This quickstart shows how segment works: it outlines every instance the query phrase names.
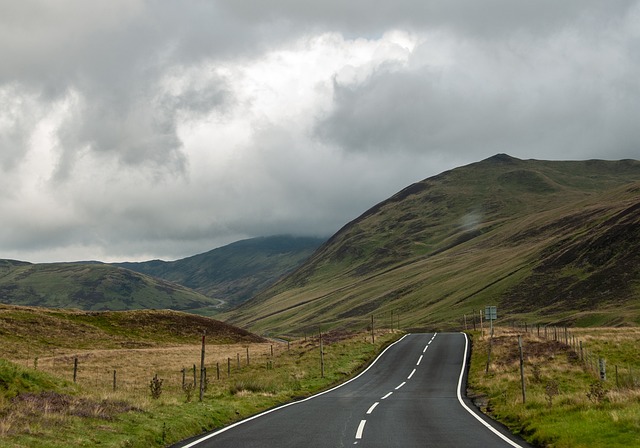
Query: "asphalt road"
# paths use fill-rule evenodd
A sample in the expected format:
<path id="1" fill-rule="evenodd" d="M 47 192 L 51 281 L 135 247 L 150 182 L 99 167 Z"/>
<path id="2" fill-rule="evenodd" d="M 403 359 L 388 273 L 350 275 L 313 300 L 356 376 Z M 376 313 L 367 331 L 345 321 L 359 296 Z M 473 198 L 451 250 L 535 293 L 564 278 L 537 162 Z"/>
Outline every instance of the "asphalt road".
<path id="1" fill-rule="evenodd" d="M 459 392 L 465 390 L 465 368 L 469 342 L 463 333 L 409 334 L 390 347 L 361 375 L 341 386 L 316 396 L 271 410 L 225 428 L 174 446 L 186 448 L 243 447 L 311 448 L 318 447 L 381 447 L 469 447 L 529 447 L 503 429 L 490 424 Z"/>

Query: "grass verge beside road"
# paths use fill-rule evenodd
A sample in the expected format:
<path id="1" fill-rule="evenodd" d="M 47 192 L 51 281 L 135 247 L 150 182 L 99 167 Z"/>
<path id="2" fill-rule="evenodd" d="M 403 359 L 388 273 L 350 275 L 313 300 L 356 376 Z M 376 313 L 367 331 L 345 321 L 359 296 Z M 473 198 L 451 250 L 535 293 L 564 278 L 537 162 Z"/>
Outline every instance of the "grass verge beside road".
<path id="1" fill-rule="evenodd" d="M 329 333 L 323 338 L 325 375 L 321 377 L 319 341 L 317 337 L 285 343 L 210 345 L 206 347 L 207 387 L 203 401 L 199 403 L 200 345 L 120 350 L 86 350 L 80 353 L 56 353 L 55 357 L 47 358 L 0 361 L 0 445 L 4 447 L 54 447 L 83 446 L 142 447 L 165 446 L 183 439 L 233 422 L 274 406 L 321 391 L 354 375 L 379 353 L 384 346 L 399 338 L 399 333 L 378 331 L 373 345 L 369 333 Z M 73 360 L 79 358 L 76 384 L 71 380 Z M 193 364 L 197 365 L 198 384 L 193 388 Z M 157 373 L 156 388 L 157 398 L 152 397 L 151 383 Z M 115 392 L 113 388 L 113 370 L 117 371 Z M 247 350 L 251 358 L 247 364 Z"/>
<path id="2" fill-rule="evenodd" d="M 489 337 L 474 332 L 472 356 L 469 375 L 469 393 L 482 410 L 503 423 L 535 446 L 562 448 L 602 447 L 615 448 L 640 447 L 640 361 L 637 349 L 640 338 L 640 328 L 617 329 L 607 328 L 571 329 L 574 336 L 584 342 L 582 357 L 577 344 L 572 347 L 562 337 L 545 339 L 536 334 L 498 327 L 494 335 L 488 372 Z M 520 357 L 517 334 L 522 334 L 526 402 L 523 403 L 520 370 Z M 597 358 L 606 359 L 607 380 L 601 381 L 599 377 Z"/>

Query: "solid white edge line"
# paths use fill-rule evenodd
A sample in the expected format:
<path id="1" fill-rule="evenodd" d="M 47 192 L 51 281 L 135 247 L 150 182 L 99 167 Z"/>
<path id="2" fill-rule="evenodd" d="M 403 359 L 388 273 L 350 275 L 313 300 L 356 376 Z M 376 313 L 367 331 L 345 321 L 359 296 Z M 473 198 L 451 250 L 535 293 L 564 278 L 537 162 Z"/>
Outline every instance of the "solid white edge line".
<path id="1" fill-rule="evenodd" d="M 466 365 L 466 361 L 468 349 L 468 339 L 466 333 L 462 333 L 465 338 L 465 347 L 462 366 L 458 382 L 457 393 L 457 397 L 459 402 L 465 410 L 467 410 L 470 414 L 491 431 L 503 440 L 513 447 L 518 448 L 523 448 L 522 446 L 516 443 L 501 433 L 484 420 L 475 412 L 465 404 L 462 398 L 461 393 L 461 387 L 464 375 Z"/>
<path id="2" fill-rule="evenodd" d="M 408 333 L 397 341 L 391 344 L 380 353 L 368 367 L 355 377 L 343 383 L 332 388 L 301 400 L 292 402 L 273 408 L 227 426 L 194 441 L 182 447 L 183 448 L 190 448 L 195 446 L 204 441 L 242 424 L 258 418 L 284 408 L 304 402 L 328 393 L 350 383 L 366 373 L 382 356 L 385 352 L 408 336 Z"/>
<path id="3" fill-rule="evenodd" d="M 374 409 L 378 406 L 379 402 L 375 402 L 368 410 L 366 413 L 368 415 L 372 413 Z"/>
<path id="4" fill-rule="evenodd" d="M 416 370 L 417 369 L 413 369 L 413 370 L 410 374 L 407 379 L 411 379 L 414 374 L 415 374 Z"/>
<path id="5" fill-rule="evenodd" d="M 361 421 L 357 429 L 356 435 L 355 438 L 358 439 L 362 439 L 364 429 L 366 422 L 366 420 L 361 420 Z"/>

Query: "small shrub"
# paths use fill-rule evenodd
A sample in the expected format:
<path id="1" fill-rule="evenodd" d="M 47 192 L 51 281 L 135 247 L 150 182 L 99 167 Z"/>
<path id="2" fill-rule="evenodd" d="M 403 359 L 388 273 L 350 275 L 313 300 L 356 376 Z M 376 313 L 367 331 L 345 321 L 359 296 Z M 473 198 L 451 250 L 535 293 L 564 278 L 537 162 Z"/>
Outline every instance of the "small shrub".
<path id="1" fill-rule="evenodd" d="M 163 380 L 158 378 L 157 373 L 153 378 L 150 383 L 150 387 L 151 397 L 154 399 L 158 399 L 160 396 L 162 392 L 162 388 Z"/>
<path id="2" fill-rule="evenodd" d="M 545 393 L 547 402 L 549 407 L 552 407 L 554 397 L 555 397 L 560 394 L 559 386 L 558 382 L 555 380 L 551 380 L 549 381 L 548 381 L 545 387 Z"/>
<path id="3" fill-rule="evenodd" d="M 597 404 L 605 401 L 608 390 L 605 389 L 602 381 L 598 380 L 590 384 L 589 389 L 586 395 L 590 401 Z"/>
<path id="4" fill-rule="evenodd" d="M 185 395 L 185 400 L 187 403 L 191 402 L 192 398 L 193 392 L 195 388 L 194 384 L 192 382 L 188 382 L 183 385 L 182 389 Z"/>
<path id="5" fill-rule="evenodd" d="M 533 378 L 534 382 L 538 383 L 542 383 L 541 368 L 539 364 L 533 364 L 532 367 Z"/>

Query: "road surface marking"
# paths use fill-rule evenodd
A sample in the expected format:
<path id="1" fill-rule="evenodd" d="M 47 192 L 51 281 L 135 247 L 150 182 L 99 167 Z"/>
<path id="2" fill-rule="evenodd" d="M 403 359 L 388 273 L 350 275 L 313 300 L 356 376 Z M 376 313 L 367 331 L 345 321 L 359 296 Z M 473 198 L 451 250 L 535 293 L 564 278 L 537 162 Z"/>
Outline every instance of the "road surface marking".
<path id="1" fill-rule="evenodd" d="M 379 402 L 375 402 L 368 410 L 366 413 L 367 415 L 371 414 L 376 407 L 377 405 L 378 407 Z"/>
<path id="2" fill-rule="evenodd" d="M 426 345 L 424 349 L 423 348 L 423 352 L 424 354 L 429 347 L 429 345 Z"/>
<path id="3" fill-rule="evenodd" d="M 477 414 L 465 404 L 462 398 L 461 393 L 461 388 L 464 375 L 465 371 L 468 348 L 468 339 L 466 334 L 462 333 L 465 338 L 465 346 L 462 365 L 458 381 L 457 392 L 457 397 L 459 402 L 462 406 L 467 411 L 482 424 L 503 440 L 513 447 L 516 448 L 523 448 L 522 446 L 511 440 L 485 421 Z"/>
<path id="4" fill-rule="evenodd" d="M 360 439 L 362 439 L 364 429 L 366 422 L 366 420 L 361 420 L 356 433 L 356 437 L 355 438 L 359 440 Z"/>
<path id="5" fill-rule="evenodd" d="M 406 383 L 407 382 L 403 382 L 394 389 L 397 390 L 404 386 Z"/>
<path id="6" fill-rule="evenodd" d="M 393 394 L 393 392 L 390 392 L 388 393 L 380 399 L 383 400 L 387 398 Z"/>
<path id="7" fill-rule="evenodd" d="M 416 370 L 417 369 L 413 369 L 413 370 L 410 375 L 409 375 L 407 379 L 411 379 L 414 374 L 415 374 Z"/>
<path id="8" fill-rule="evenodd" d="M 423 358 L 423 356 L 422 354 L 418 360 L 416 365 L 417 365 L 419 366 Z"/>
<path id="9" fill-rule="evenodd" d="M 362 376 L 375 365 L 378 361 L 387 351 L 407 337 L 405 334 L 404 336 L 384 349 L 365 370 L 353 378 L 328 390 L 324 391 L 301 400 L 288 403 L 268 410 L 220 429 L 214 432 L 209 433 L 181 448 L 191 448 L 205 441 L 231 429 L 246 423 L 284 408 L 302 403 L 316 398 L 331 392 L 344 386 L 356 380 Z"/>

